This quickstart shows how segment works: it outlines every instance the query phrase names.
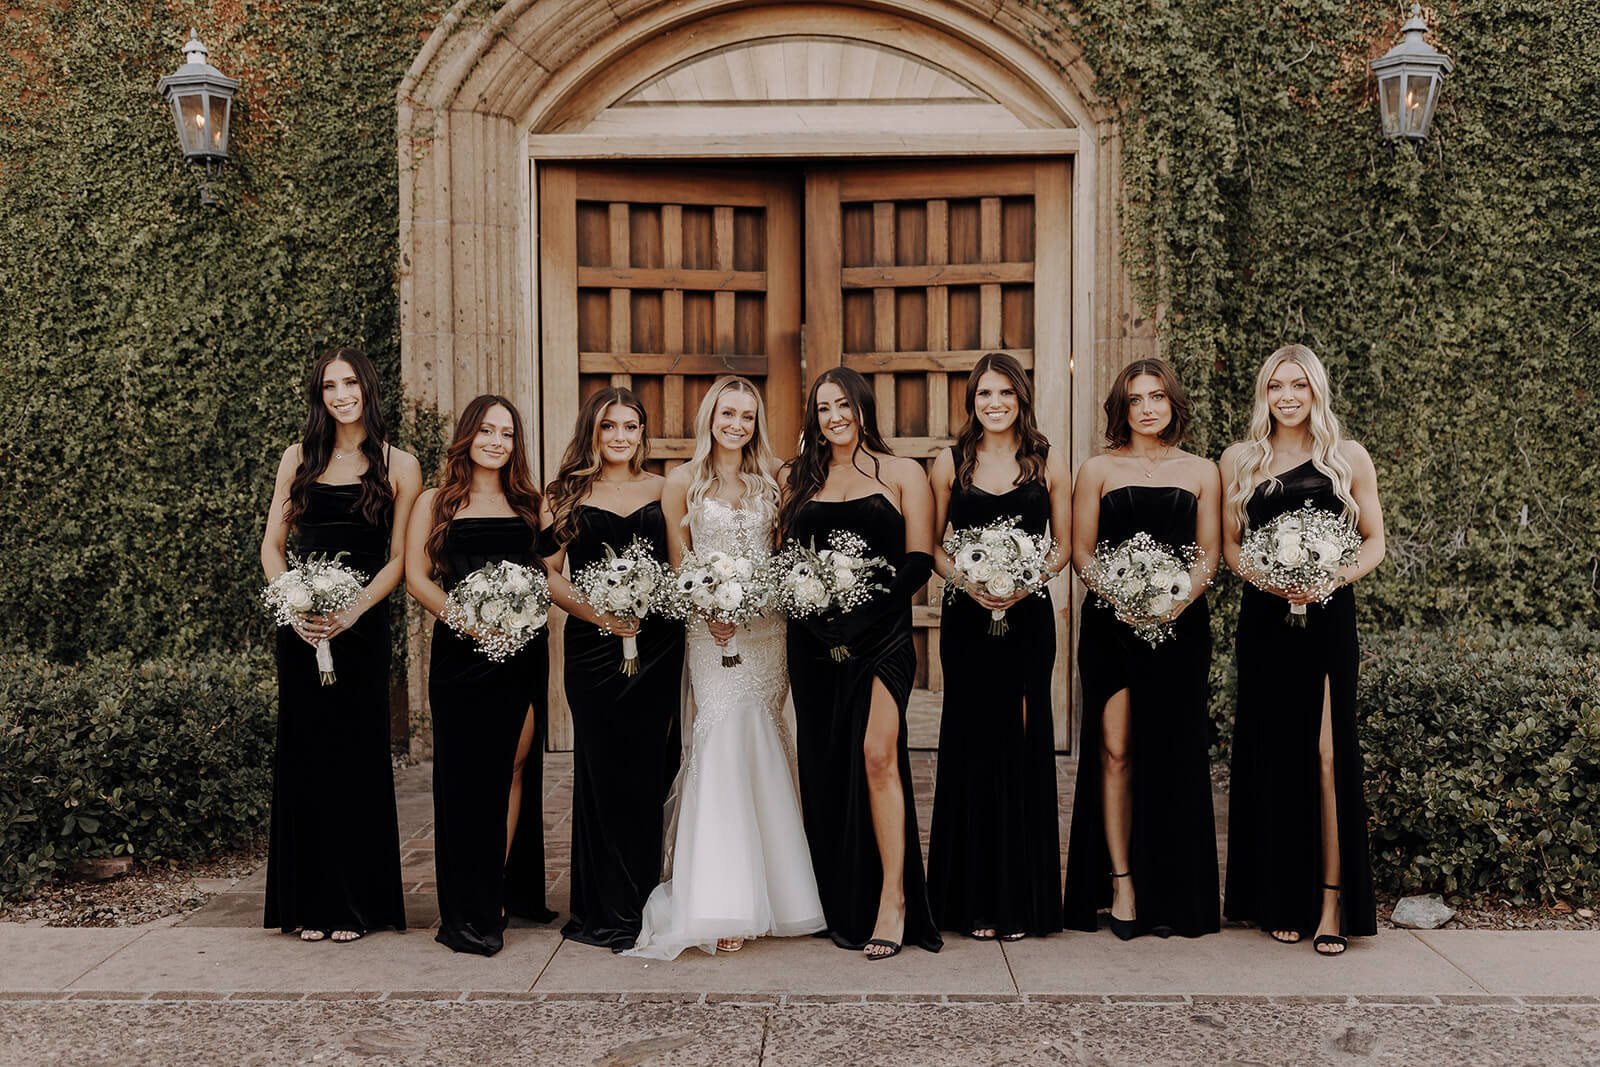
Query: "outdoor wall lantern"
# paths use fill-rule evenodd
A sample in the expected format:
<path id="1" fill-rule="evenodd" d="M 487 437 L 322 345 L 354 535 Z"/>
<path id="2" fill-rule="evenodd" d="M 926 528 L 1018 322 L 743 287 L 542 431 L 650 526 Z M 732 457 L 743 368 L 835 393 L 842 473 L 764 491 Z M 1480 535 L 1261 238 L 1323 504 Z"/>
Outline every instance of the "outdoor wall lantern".
<path id="1" fill-rule="evenodd" d="M 1383 136 L 1392 144 L 1405 141 L 1418 148 L 1428 134 L 1444 78 L 1453 69 L 1453 61 L 1427 43 L 1424 38 L 1428 27 L 1421 15 L 1421 5 L 1413 4 L 1409 18 L 1401 28 L 1402 39 L 1384 55 L 1368 64 L 1377 77 Z"/>
<path id="2" fill-rule="evenodd" d="M 227 159 L 232 98 L 240 83 L 225 76 L 207 62 L 208 52 L 192 27 L 190 37 L 183 49 L 186 61 L 177 71 L 161 79 L 157 88 L 170 105 L 184 155 L 190 161 L 204 166 L 208 178 L 215 174 L 215 168 Z M 200 193 L 201 203 L 216 204 L 202 179 Z"/>

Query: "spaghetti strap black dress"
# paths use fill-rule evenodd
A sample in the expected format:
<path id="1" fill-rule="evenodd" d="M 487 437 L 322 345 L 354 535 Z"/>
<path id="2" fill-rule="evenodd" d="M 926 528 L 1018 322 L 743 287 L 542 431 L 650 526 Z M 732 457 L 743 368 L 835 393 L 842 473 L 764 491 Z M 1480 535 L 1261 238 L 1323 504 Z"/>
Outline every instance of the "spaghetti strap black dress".
<path id="1" fill-rule="evenodd" d="M 1121 690 L 1129 691 L 1129 752 L 1132 801 L 1129 864 L 1136 900 L 1137 930 L 1194 937 L 1220 929 L 1218 871 L 1209 761 L 1208 676 L 1211 650 L 1208 605 L 1202 596 L 1176 619 L 1173 636 L 1152 648 L 1097 598 L 1089 596 L 1082 614 L 1078 659 L 1084 698 L 1077 777 L 1068 850 L 1063 918 L 1067 929 L 1096 931 L 1098 910 L 1112 903 L 1111 870 L 1104 828 L 1103 780 L 1100 761 L 1104 707 Z M 1141 530 L 1174 550 L 1194 544 L 1199 500 L 1185 488 L 1133 485 L 1116 489 L 1101 497 L 1097 543 L 1119 544 Z"/>
<path id="2" fill-rule="evenodd" d="M 564 637 L 564 682 L 572 717 L 574 770 L 571 860 L 571 916 L 561 932 L 565 938 L 619 952 L 634 946 L 642 925 L 644 905 L 660 879 L 662 864 L 663 804 L 678 767 L 685 631 L 683 622 L 647 616 L 638 632 L 639 668 L 635 676 L 621 674 L 622 640 L 577 617 L 568 617 Z M 650 502 L 626 516 L 585 504 L 578 507 L 576 535 L 566 548 L 571 573 L 605 557 L 606 545 L 621 553 L 636 535 L 646 540 L 659 560 L 667 561 L 666 524 L 659 502 Z"/>
<path id="3" fill-rule="evenodd" d="M 437 620 L 433 632 L 428 687 L 434 730 L 435 861 L 441 926 L 435 940 L 456 951 L 491 956 L 500 951 L 509 915 L 545 922 L 556 917 L 545 905 L 541 759 L 547 707 L 548 641 L 545 630 L 506 662 L 495 662 L 477 650 L 471 640 Z M 503 560 L 537 565 L 536 532 L 520 517 L 454 518 L 446 534 L 445 553 L 448 569 L 441 582 L 447 590 L 482 566 Z M 535 740 L 524 767 L 516 834 L 507 857 L 506 826 L 517 746 L 529 715 L 535 720 Z"/>
<path id="4" fill-rule="evenodd" d="M 1246 584 L 1237 629 L 1238 697 L 1231 770 L 1225 914 L 1232 920 L 1253 922 L 1265 930 L 1295 930 L 1308 937 L 1315 932 L 1321 909 L 1322 862 L 1319 740 L 1326 678 L 1330 704 L 1341 875 L 1341 931 L 1344 936 L 1370 936 L 1376 932 L 1376 910 L 1371 873 L 1362 757 L 1357 736 L 1356 693 L 1359 654 L 1353 589 L 1341 587 L 1325 605 L 1309 604 L 1304 627 L 1286 625 L 1287 602 Z M 1260 484 L 1246 506 L 1249 525 L 1256 528 L 1306 503 L 1337 513 L 1344 511 L 1328 477 L 1307 462 L 1281 475 L 1277 491 Z"/>
<path id="5" fill-rule="evenodd" d="M 1055 654 L 1054 614 L 1048 596 L 1029 596 L 1007 610 L 1008 633 L 989 635 L 990 612 L 964 594 L 958 594 L 942 608 L 939 642 L 944 688 L 929 854 L 929 897 L 939 928 L 963 932 L 992 927 L 1000 934 L 1042 935 L 1062 929 L 1059 897 L 1061 872 L 1051 688 Z M 1034 537 L 1046 535 L 1051 500 L 1044 481 L 1032 481 L 995 495 L 976 486 L 953 489 L 949 507 L 950 525 L 958 530 L 1010 519 Z"/>
<path id="6" fill-rule="evenodd" d="M 898 765 L 905 810 L 904 892 L 906 913 L 903 943 L 938 952 L 943 943 L 929 905 L 908 755 L 905 715 L 917 668 L 908 598 L 848 643 L 850 657 L 836 663 L 830 653 L 831 643 L 797 620 L 787 626 L 787 653 L 796 719 L 796 746 L 803 819 L 829 935 L 839 947 L 859 949 L 872 937 L 882 889 L 882 870 L 871 814 L 864 751 L 873 679 L 881 681 L 899 709 Z M 787 539 L 825 547 L 829 533 L 848 530 L 862 537 L 871 552 L 898 568 L 905 558 L 905 520 L 885 495 L 877 494 L 841 502 L 811 500 L 800 508 Z M 856 610 L 863 613 L 882 609 L 870 603 Z"/>
<path id="7" fill-rule="evenodd" d="M 390 631 L 388 603 L 373 604 L 350 629 L 332 638 L 336 682 L 322 686 L 313 649 L 287 626 L 276 634 L 279 703 L 264 918 L 265 928 L 364 931 L 406 928 L 389 732 Z M 295 552 L 301 556 L 346 554 L 342 562 L 372 577 L 388 562 L 390 522 L 369 523 L 359 508 L 360 484 L 313 484 L 295 531 Z"/>

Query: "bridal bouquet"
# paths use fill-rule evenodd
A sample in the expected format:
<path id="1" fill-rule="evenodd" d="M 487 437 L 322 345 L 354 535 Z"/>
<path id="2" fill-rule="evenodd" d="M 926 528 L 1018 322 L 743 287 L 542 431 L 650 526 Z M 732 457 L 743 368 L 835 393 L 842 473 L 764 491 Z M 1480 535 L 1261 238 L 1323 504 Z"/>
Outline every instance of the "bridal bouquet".
<path id="1" fill-rule="evenodd" d="M 761 614 L 772 598 L 768 564 L 714 549 L 705 553 L 687 552 L 674 574 L 660 609 L 665 616 L 686 620 L 695 617 L 725 623 L 742 624 Z M 732 667 L 742 662 L 735 635 L 722 646 L 721 666 Z"/>
<path id="2" fill-rule="evenodd" d="M 1253 581 L 1289 591 L 1308 594 L 1324 603 L 1337 589 L 1334 579 L 1335 571 L 1356 559 L 1362 540 L 1344 519 L 1330 511 L 1316 507 L 1308 500 L 1300 509 L 1282 513 L 1270 522 L 1249 532 L 1241 543 L 1242 568 Z M 1286 621 L 1295 626 L 1306 626 L 1306 604 L 1291 604 Z"/>
<path id="3" fill-rule="evenodd" d="M 1008 597 L 1020 591 L 1028 594 L 1041 592 L 1049 576 L 1046 562 L 1055 545 L 1050 538 L 1032 536 L 1020 528 L 1018 519 L 1012 518 L 954 531 L 943 543 L 944 550 L 951 557 L 954 571 L 953 579 L 945 588 L 946 599 L 954 599 L 960 586 L 975 587 L 997 598 Z M 990 635 L 999 636 L 1009 632 L 1005 609 L 991 609 Z"/>
<path id="4" fill-rule="evenodd" d="M 636 535 L 620 554 L 607 545 L 606 558 L 585 566 L 573 576 L 572 583 L 579 596 L 598 611 L 627 620 L 642 620 L 657 608 L 668 581 L 668 569 L 653 555 L 650 544 Z M 637 637 L 622 637 L 623 658 L 620 668 L 622 674 L 630 676 L 638 674 L 639 660 Z"/>
<path id="5" fill-rule="evenodd" d="M 791 543 L 779 555 L 773 564 L 775 598 L 781 610 L 792 617 L 801 618 L 827 613 L 843 614 L 867 603 L 879 592 L 887 590 L 881 579 L 893 576 L 894 570 L 883 557 L 868 556 L 869 548 L 859 535 L 848 531 L 835 531 L 827 536 L 827 547 L 822 549 Z M 837 663 L 849 658 L 849 648 L 843 644 L 830 648 L 830 654 Z"/>
<path id="6" fill-rule="evenodd" d="M 476 649 L 493 661 L 504 662 L 525 647 L 547 623 L 551 603 L 546 577 L 537 567 L 498 560 L 488 564 L 462 579 L 449 593 L 441 617 L 452 629 L 473 637 Z"/>
<path id="7" fill-rule="evenodd" d="M 298 618 L 339 613 L 353 606 L 363 589 L 367 576 L 339 562 L 346 553 L 340 553 L 331 558 L 321 556 L 298 559 L 292 554 L 288 557 L 289 568 L 270 582 L 262 593 L 262 599 L 279 626 L 292 626 Z M 321 640 L 315 644 L 315 654 L 321 685 L 333 685 L 336 680 L 329 640 Z"/>
<path id="8" fill-rule="evenodd" d="M 1190 572 L 1202 555 L 1194 545 L 1174 551 L 1142 531 L 1118 545 L 1105 542 L 1098 547 L 1083 576 L 1090 588 L 1115 608 L 1117 618 L 1130 626 L 1137 635 L 1153 648 L 1172 636 L 1174 624 L 1163 617 L 1189 598 L 1192 591 Z"/>

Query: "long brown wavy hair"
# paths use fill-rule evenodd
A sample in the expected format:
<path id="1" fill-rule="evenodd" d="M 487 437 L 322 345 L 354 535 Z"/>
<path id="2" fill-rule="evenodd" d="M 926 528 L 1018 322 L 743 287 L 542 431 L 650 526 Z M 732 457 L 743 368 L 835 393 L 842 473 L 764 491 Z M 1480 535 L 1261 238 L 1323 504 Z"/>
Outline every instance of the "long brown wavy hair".
<path id="1" fill-rule="evenodd" d="M 559 465 L 556 476 L 545 488 L 553 518 L 551 527 L 557 546 L 565 546 L 577 536 L 576 509 L 589 493 L 603 466 L 598 444 L 601 418 L 610 406 L 617 404 L 633 409 L 636 413 L 642 429 L 640 444 L 629 462 L 630 474 L 636 476 L 643 471 L 649 451 L 649 430 L 647 417 L 643 404 L 631 390 L 624 387 L 612 386 L 599 390 L 585 401 L 577 416 L 573 433 Z"/>
<path id="2" fill-rule="evenodd" d="M 462 412 L 446 452 L 444 476 L 433 500 L 433 527 L 425 542 L 425 549 L 435 577 L 449 572 L 445 549 L 449 528 L 457 512 L 469 501 L 474 465 L 470 447 L 486 415 L 495 406 L 503 407 L 511 416 L 514 439 L 508 462 L 499 470 L 501 487 L 512 510 L 536 535 L 540 527 L 541 495 L 532 477 L 527 455 L 522 419 L 515 405 L 502 395 L 484 394 L 473 399 Z"/>
<path id="3" fill-rule="evenodd" d="M 386 428 L 382 414 L 378 376 L 372 364 L 360 350 L 351 346 L 326 350 L 316 358 L 306 381 L 307 414 L 302 433 L 300 461 L 290 486 L 284 514 L 287 527 L 294 528 L 308 506 L 311 487 L 325 472 L 333 456 L 336 425 L 322 398 L 323 379 L 328 367 L 337 360 L 347 363 L 355 373 L 362 395 L 362 425 L 365 435 L 359 448 L 367 460 L 367 468 L 361 477 L 358 503 L 362 516 L 373 525 L 385 526 L 389 523 L 394 496 L 385 461 Z"/>
<path id="4" fill-rule="evenodd" d="M 780 540 L 787 535 L 802 506 L 819 492 L 826 481 L 832 448 L 823 434 L 817 411 L 817 394 L 823 385 L 832 383 L 842 390 L 853 411 L 858 433 L 851 463 L 866 473 L 857 463 L 857 458 L 866 448 L 881 454 L 893 455 L 878 430 L 876 406 L 873 390 L 861 374 L 847 367 L 835 367 L 820 373 L 809 390 L 799 450 L 788 466 L 786 489 L 779 515 Z M 872 477 L 877 481 L 881 462 L 869 453 L 873 464 Z"/>
<path id="5" fill-rule="evenodd" d="M 1016 456 L 1020 471 L 1014 485 L 1044 480 L 1050 442 L 1037 426 L 1032 385 L 1020 363 L 1012 355 L 992 351 L 979 359 L 968 376 L 965 400 L 966 420 L 952 449 L 956 467 L 955 484 L 957 488 L 970 489 L 977 462 L 977 447 L 984 433 L 983 427 L 976 415 L 976 396 L 980 380 L 984 373 L 993 371 L 1008 379 L 1017 394 L 1018 410 L 1014 426 L 1018 441 Z"/>

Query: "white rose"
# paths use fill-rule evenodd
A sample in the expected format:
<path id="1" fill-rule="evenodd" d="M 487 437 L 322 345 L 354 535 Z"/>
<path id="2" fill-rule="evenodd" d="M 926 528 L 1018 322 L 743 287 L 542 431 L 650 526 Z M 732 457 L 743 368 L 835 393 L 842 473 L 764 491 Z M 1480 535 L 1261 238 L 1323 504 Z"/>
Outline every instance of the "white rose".
<path id="1" fill-rule="evenodd" d="M 1174 607 L 1174 599 L 1164 592 L 1159 592 L 1149 600 L 1147 607 L 1152 615 L 1160 616 L 1165 614 Z"/>
<path id="2" fill-rule="evenodd" d="M 987 562 L 981 562 L 969 569 L 968 575 L 972 581 L 981 584 L 985 584 L 991 581 L 996 575 L 996 568 Z"/>
<path id="3" fill-rule="evenodd" d="M 738 572 L 735 560 L 725 555 L 712 561 L 711 568 L 718 578 L 725 581 L 736 577 Z"/>
<path id="4" fill-rule="evenodd" d="M 1143 573 L 1147 573 L 1155 568 L 1158 561 L 1155 553 L 1143 550 L 1136 550 L 1131 552 L 1129 557 L 1132 569 Z"/>
<path id="5" fill-rule="evenodd" d="M 1015 590 L 1016 582 L 1014 578 L 1009 572 L 1001 571 L 990 578 L 985 584 L 988 594 L 998 597 L 1007 597 Z"/>
<path id="6" fill-rule="evenodd" d="M 294 612 L 304 612 L 312 606 L 313 598 L 302 582 L 293 580 L 284 584 L 283 596 L 285 601 Z"/>
<path id="7" fill-rule="evenodd" d="M 508 616 L 508 607 L 502 600 L 488 600 L 480 606 L 480 616 L 487 623 L 491 625 L 497 625 Z"/>
<path id="8" fill-rule="evenodd" d="M 698 586 L 691 594 L 690 599 L 692 604 L 703 610 L 708 610 L 717 604 L 717 597 L 711 586 Z"/>
<path id="9" fill-rule="evenodd" d="M 332 591 L 337 585 L 336 581 L 332 576 L 325 574 L 317 574 L 312 577 L 310 582 L 311 588 L 318 592 L 326 593 Z"/>
<path id="10" fill-rule="evenodd" d="M 507 616 L 503 621 L 502 625 L 507 631 L 518 632 L 533 628 L 533 622 L 529 615 L 520 611 L 516 611 Z"/>
<path id="11" fill-rule="evenodd" d="M 1020 558 L 1026 558 L 1034 556 L 1038 550 L 1032 538 L 1025 534 L 1019 532 L 1012 534 L 1012 541 Z"/>
<path id="12" fill-rule="evenodd" d="M 1138 595 L 1144 590 L 1144 581 L 1136 575 L 1129 575 L 1114 585 L 1120 599 L 1129 600 Z"/>
<path id="13" fill-rule="evenodd" d="M 730 611 L 738 607 L 744 596 L 743 586 L 738 581 L 729 581 L 717 589 L 715 596 L 717 606 L 725 611 Z"/>
<path id="14" fill-rule="evenodd" d="M 526 573 L 519 568 L 510 570 L 506 576 L 505 585 L 508 590 L 514 593 L 520 594 L 528 592 L 531 588 L 532 582 Z"/>
<path id="15" fill-rule="evenodd" d="M 1280 539 L 1274 558 L 1277 562 L 1285 566 L 1294 567 L 1303 564 L 1307 559 L 1307 553 L 1297 538 L 1286 542 Z"/>
<path id="16" fill-rule="evenodd" d="M 490 583 L 485 575 L 480 572 L 475 572 L 468 578 L 467 583 L 469 589 L 477 591 L 485 591 L 490 587 Z"/>
<path id="17" fill-rule="evenodd" d="M 741 581 L 747 581 L 753 576 L 754 570 L 754 564 L 749 560 L 741 557 L 735 560 L 735 576 Z"/>
<path id="18" fill-rule="evenodd" d="M 1005 540 L 1007 536 L 1004 532 L 996 529 L 986 529 L 980 532 L 980 541 L 985 544 L 996 544 Z"/>
<path id="19" fill-rule="evenodd" d="M 841 567 L 835 569 L 833 573 L 835 588 L 842 590 L 850 589 L 856 586 L 857 580 L 855 573 L 847 568 Z"/>
<path id="20" fill-rule="evenodd" d="M 798 601 L 803 604 L 811 606 L 824 606 L 828 600 L 827 588 L 821 580 L 813 576 L 803 578 L 795 584 L 795 594 Z"/>

